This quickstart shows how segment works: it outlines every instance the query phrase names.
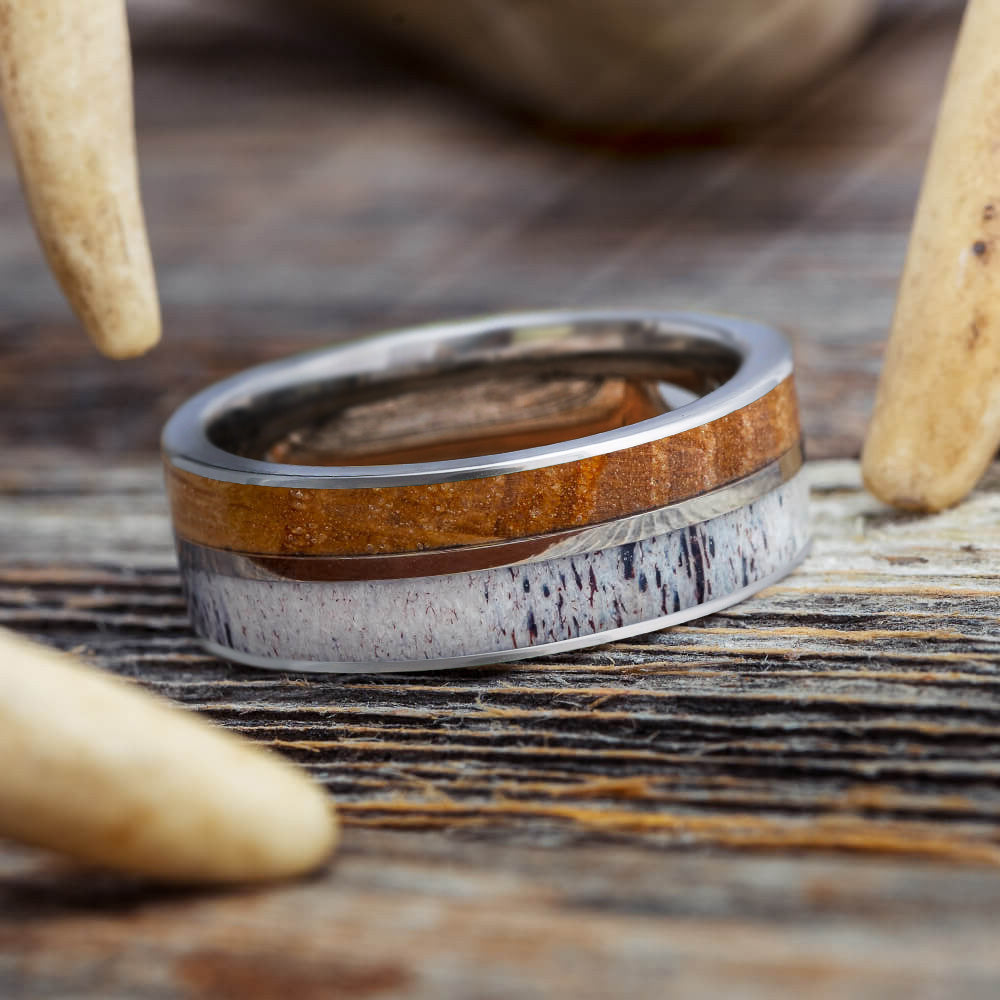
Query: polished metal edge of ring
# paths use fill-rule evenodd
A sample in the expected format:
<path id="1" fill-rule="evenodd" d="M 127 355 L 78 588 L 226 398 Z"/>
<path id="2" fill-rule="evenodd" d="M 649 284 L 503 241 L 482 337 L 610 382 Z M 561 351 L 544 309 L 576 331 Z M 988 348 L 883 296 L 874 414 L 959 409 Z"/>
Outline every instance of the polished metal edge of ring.
<path id="1" fill-rule="evenodd" d="M 774 572 L 738 590 L 667 615 L 631 624 L 627 626 L 544 644 L 501 651 L 425 660 L 344 662 L 338 661 L 283 660 L 258 656 L 236 650 L 199 637 L 199 643 L 207 652 L 222 659 L 259 669 L 298 673 L 370 674 L 394 672 L 419 672 L 477 667 L 569 652 L 619 641 L 680 624 L 724 610 L 780 582 L 804 561 L 811 549 L 811 542 L 807 542 L 794 556 Z"/>
<path id="2" fill-rule="evenodd" d="M 177 537 L 177 549 L 182 568 L 247 579 L 331 581 L 394 579 L 434 576 L 517 565 L 592 552 L 640 541 L 717 517 L 747 505 L 789 481 L 801 470 L 804 458 L 800 443 L 776 460 L 753 473 L 708 492 L 651 511 L 587 527 L 529 538 L 421 552 L 381 555 L 331 556 L 251 555 L 209 547 Z"/>
<path id="3" fill-rule="evenodd" d="M 317 489 L 349 489 L 432 484 L 498 476 L 564 464 L 648 444 L 709 423 L 741 409 L 767 394 L 793 373 L 791 351 L 785 338 L 772 328 L 743 319 L 694 313 L 633 310 L 559 311 L 503 315 L 388 332 L 257 366 L 207 388 L 183 404 L 168 421 L 161 438 L 164 457 L 172 467 L 209 479 L 247 485 Z M 601 323 L 647 327 L 651 338 L 689 338 L 695 344 L 714 344 L 735 352 L 741 359 L 737 372 L 718 388 L 666 414 L 617 429 L 553 445 L 467 459 L 378 466 L 307 466 L 276 464 L 239 456 L 214 445 L 206 436 L 210 422 L 230 410 L 248 409 L 271 392 L 324 379 L 391 370 L 400 358 L 429 364 L 477 338 L 532 339 L 548 331 L 556 343 L 578 326 Z"/>

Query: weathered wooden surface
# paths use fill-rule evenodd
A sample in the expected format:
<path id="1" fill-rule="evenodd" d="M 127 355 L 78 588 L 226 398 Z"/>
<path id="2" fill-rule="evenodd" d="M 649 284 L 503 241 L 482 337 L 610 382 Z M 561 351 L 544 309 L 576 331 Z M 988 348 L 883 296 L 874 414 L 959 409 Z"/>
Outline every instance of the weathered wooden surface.
<path id="1" fill-rule="evenodd" d="M 287 677 L 228 667 L 200 653 L 185 625 L 156 463 L 125 462 L 98 476 L 79 455 L 20 453 L 2 480 L 0 622 L 83 654 L 292 755 L 335 793 L 348 829 L 343 860 L 319 883 L 235 896 L 150 896 L 134 886 L 12 851 L 0 855 L 0 982 L 7 995 L 181 996 L 366 995 L 531 997 L 552 994 L 662 996 L 663 984 L 713 995 L 775 996 L 993 996 L 1000 984 L 994 921 L 1000 901 L 1000 727 L 996 611 L 1000 582 L 1000 470 L 964 507 L 928 522 L 890 513 L 859 490 L 854 461 L 813 463 L 816 550 L 801 572 L 761 597 L 703 623 L 574 656 L 495 669 L 393 677 Z"/>
<path id="2" fill-rule="evenodd" d="M 0 849 L 0 995 L 12 997 L 442 997 L 640 996 L 995 997 L 1000 987 L 995 921 L 1000 905 L 1000 613 L 1000 468 L 962 508 L 925 521 L 888 512 L 860 490 L 856 463 L 935 106 L 957 20 L 954 4 L 897 4 L 863 52 L 762 134 L 640 158 L 554 145 L 364 57 L 269 46 L 252 32 L 217 25 L 192 38 L 164 15 L 137 26 L 139 109 L 149 215 L 166 304 L 167 342 L 152 357 L 125 367 L 97 359 L 69 321 L 35 250 L 7 156 L 0 157 L 0 267 L 6 295 L 0 349 L 0 623 L 80 653 L 292 755 L 337 795 L 347 828 L 342 860 L 319 881 L 240 895 L 161 894 L 12 848 Z M 804 414 L 814 457 L 815 554 L 787 583 L 721 616 L 655 636 L 559 659 L 451 674 L 338 678 L 286 677 L 233 668 L 200 653 L 185 623 L 154 448 L 166 412 L 199 385 L 246 364 L 367 328 L 491 309 L 609 302 L 710 307 L 780 323 L 795 336 Z"/>
<path id="3" fill-rule="evenodd" d="M 569 851 L 464 842 L 438 833 L 368 833 L 351 837 L 337 866 L 317 882 L 227 896 L 154 893 L 7 852 L 2 861 L 0 984 L 6 997 L 92 997 L 104 1000 L 242 1000 L 372 998 L 536 1000 L 557 996 L 659 1000 L 666 996 L 896 1000 L 995 997 L 1000 968 L 996 947 L 997 882 L 978 870 L 883 861 L 768 856 L 754 859 L 590 845 Z"/>

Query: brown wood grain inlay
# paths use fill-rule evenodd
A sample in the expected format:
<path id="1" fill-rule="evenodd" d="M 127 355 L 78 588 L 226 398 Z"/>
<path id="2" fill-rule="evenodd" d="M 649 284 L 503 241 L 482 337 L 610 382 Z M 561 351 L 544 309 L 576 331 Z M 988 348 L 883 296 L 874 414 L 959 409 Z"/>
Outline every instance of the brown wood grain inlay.
<path id="1" fill-rule="evenodd" d="M 627 516 L 694 496 L 753 472 L 779 457 L 799 441 L 799 421 L 793 379 L 789 378 L 749 406 L 702 426 L 633 448 L 574 462 L 501 476 L 437 484 L 361 489 L 302 489 L 236 484 L 208 479 L 167 466 L 167 484 L 176 532 L 182 537 L 204 545 L 253 554 L 312 555 L 356 555 L 397 553 L 493 542 L 571 529 Z"/>

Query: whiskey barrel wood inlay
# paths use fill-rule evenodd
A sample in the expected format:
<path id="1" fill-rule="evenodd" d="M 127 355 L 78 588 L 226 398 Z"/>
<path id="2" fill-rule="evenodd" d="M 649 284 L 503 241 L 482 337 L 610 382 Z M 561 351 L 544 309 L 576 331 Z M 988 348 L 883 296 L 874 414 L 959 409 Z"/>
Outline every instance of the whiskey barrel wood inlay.
<path id="1" fill-rule="evenodd" d="M 208 479 L 167 465 L 167 482 L 175 528 L 179 536 L 202 545 L 252 554 L 309 555 L 360 555 L 411 552 L 542 535 L 632 515 L 692 497 L 753 472 L 780 457 L 799 441 L 798 412 L 793 378 L 788 378 L 760 399 L 717 420 L 661 440 L 604 455 L 536 470 L 449 483 L 364 489 L 298 489 L 237 484 Z"/>

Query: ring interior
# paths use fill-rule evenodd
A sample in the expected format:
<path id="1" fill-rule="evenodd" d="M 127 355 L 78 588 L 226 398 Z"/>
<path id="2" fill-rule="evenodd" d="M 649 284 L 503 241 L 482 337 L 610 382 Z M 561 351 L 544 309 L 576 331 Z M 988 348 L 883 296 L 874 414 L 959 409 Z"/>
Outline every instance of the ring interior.
<path id="1" fill-rule="evenodd" d="M 650 338 L 649 322 L 589 320 L 570 324 L 506 328 L 443 341 L 433 356 L 408 357 L 401 350 L 388 366 L 334 374 L 273 389 L 215 414 L 204 429 L 211 444 L 235 455 L 276 464 L 359 465 L 469 457 L 573 439 L 658 416 L 675 406 L 717 389 L 735 374 L 741 363 L 740 353 L 731 345 L 661 328 Z"/>

